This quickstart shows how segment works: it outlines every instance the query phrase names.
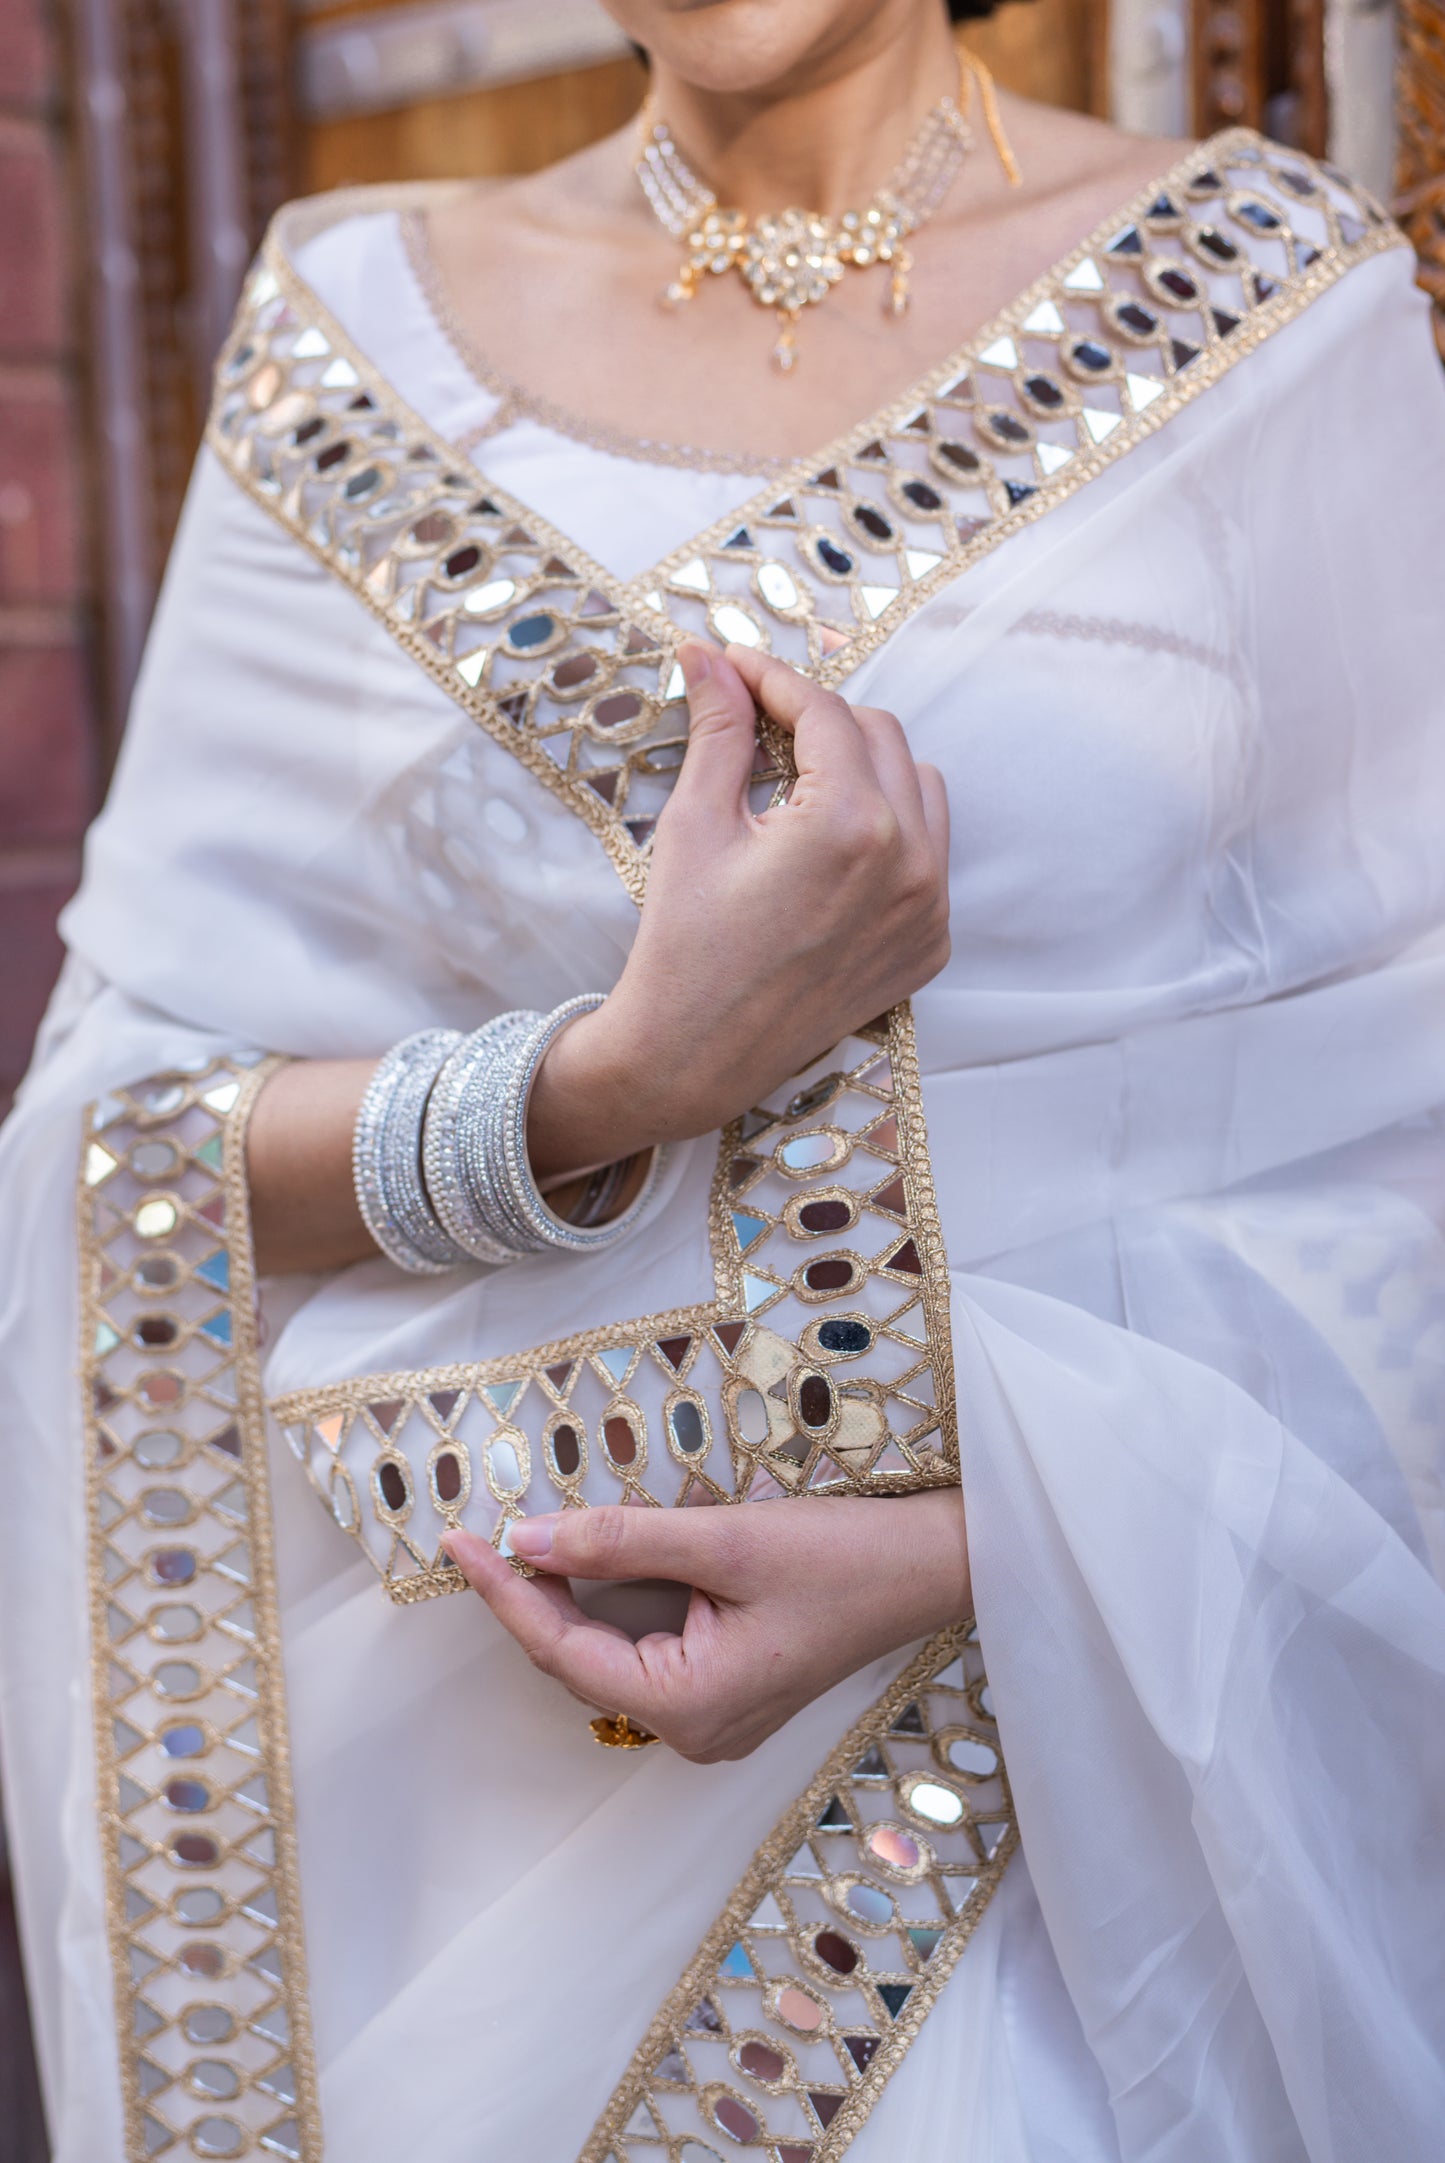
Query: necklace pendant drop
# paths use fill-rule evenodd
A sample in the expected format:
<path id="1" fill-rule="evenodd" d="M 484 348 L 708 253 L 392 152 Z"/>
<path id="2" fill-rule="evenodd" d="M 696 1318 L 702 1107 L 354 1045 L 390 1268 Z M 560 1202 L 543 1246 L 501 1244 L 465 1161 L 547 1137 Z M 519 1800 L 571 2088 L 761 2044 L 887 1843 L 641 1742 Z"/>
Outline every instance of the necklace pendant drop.
<path id="1" fill-rule="evenodd" d="M 780 328 L 778 337 L 772 348 L 770 358 L 773 366 L 779 373 L 789 373 L 797 363 L 796 336 L 797 310 L 779 309 L 777 318 Z"/>
<path id="2" fill-rule="evenodd" d="M 1012 183 L 1019 177 L 999 122 L 986 68 L 961 51 L 959 93 L 946 95 L 917 126 L 900 163 L 867 205 L 833 217 L 795 206 L 755 217 L 724 207 L 684 159 L 650 100 L 643 110 L 635 172 L 652 211 L 666 231 L 685 242 L 689 253 L 661 299 L 671 309 L 691 299 L 705 276 L 737 272 L 758 304 L 773 311 L 780 330 L 770 353 L 773 368 L 787 374 L 797 365 L 796 324 L 803 310 L 820 304 L 848 270 L 877 265 L 889 274 L 884 313 L 897 319 L 909 308 L 911 260 L 905 241 L 937 209 L 974 141 L 965 114 L 973 83 L 981 87 L 989 130 Z"/>

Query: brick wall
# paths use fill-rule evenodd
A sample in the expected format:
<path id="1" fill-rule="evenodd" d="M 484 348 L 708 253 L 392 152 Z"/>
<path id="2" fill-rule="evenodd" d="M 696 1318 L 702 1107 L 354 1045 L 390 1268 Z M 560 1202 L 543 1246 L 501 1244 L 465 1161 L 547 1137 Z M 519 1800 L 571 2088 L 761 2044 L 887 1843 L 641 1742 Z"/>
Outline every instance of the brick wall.
<path id="1" fill-rule="evenodd" d="M 20 1076 L 61 956 L 55 919 L 76 880 L 81 832 L 94 806 L 99 756 L 98 706 L 89 658 L 85 603 L 75 294 L 68 252 L 68 177 L 49 0 L 0 0 L 0 1114 Z M 0 2154 L 7 2163 L 44 2163 L 47 2148 L 32 2053 L 3 1835 L 0 1829 Z"/>
<path id="2" fill-rule="evenodd" d="M 62 122 L 50 0 L 0 0 L 0 1108 L 19 1079 L 61 955 L 54 920 L 77 879 L 80 837 L 95 804 L 99 755 L 98 707 L 87 634 L 82 461 L 77 374 L 77 300 L 68 245 L 68 156 Z"/>

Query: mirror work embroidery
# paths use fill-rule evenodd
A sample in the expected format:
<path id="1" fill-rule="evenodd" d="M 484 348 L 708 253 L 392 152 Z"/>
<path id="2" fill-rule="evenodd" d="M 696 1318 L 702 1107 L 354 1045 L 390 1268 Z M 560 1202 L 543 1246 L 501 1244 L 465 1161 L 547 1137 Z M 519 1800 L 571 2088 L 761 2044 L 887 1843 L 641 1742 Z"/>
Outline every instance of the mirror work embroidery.
<path id="1" fill-rule="evenodd" d="M 200 2158 L 275 2157 L 286 2163 L 318 2163 L 322 2153 L 309 2023 L 259 1376 L 243 1150 L 248 1109 L 273 1063 L 223 1062 L 118 1091 L 90 1110 L 80 1172 L 79 1221 L 98 1792 L 129 2162 L 187 2149 Z"/>
<path id="2" fill-rule="evenodd" d="M 689 629 L 769 649 L 835 685 L 945 584 L 1155 430 L 1352 266 L 1401 238 L 1366 197 L 1332 172 L 1238 130 L 1205 145 L 1078 249 L 913 391 L 637 579 L 620 583 L 526 506 L 496 490 L 402 405 L 289 266 L 287 243 L 348 210 L 348 198 L 282 215 L 222 355 L 208 441 L 234 478 L 363 602 L 436 682 L 583 820 L 640 902 L 652 834 L 686 744 L 676 640 Z M 92 1109 L 82 1156 L 80 1222 L 98 1770 L 130 2163 L 164 2154 L 321 2159 L 305 1989 L 244 1176 L 244 1119 L 266 1068 L 236 1064 L 157 1077 Z M 436 1542 L 476 1499 L 496 1539 L 524 1508 L 610 1499 L 686 1505 L 820 1491 L 899 1492 L 958 1479 L 944 1263 L 908 1011 L 900 1008 L 724 1134 L 708 1212 L 716 1298 L 492 1362 L 303 1391 L 277 1408 L 312 1479 L 399 1600 L 459 1586 Z M 836 2163 L 907 2049 L 986 1905 L 1017 1838 L 977 1643 L 964 1627 L 936 1638 L 857 1724 L 768 1840 L 654 2022 L 582 2153 L 583 2163 L 719 2163 L 742 2145 L 777 2163 Z M 761 801 L 787 784 L 786 757 L 764 730 L 756 778 Z"/>

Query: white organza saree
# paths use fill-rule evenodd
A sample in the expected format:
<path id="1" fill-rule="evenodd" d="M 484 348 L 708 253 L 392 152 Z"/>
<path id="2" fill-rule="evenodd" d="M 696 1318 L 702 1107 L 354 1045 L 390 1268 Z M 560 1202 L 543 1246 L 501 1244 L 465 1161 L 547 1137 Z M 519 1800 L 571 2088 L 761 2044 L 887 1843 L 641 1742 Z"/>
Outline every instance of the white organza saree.
<path id="1" fill-rule="evenodd" d="M 72 956 L 0 1153 L 4 1449 L 0 1650 L 6 1790 L 57 2163 L 181 2154 L 430 2163 L 833 2163 L 1427 2163 L 1445 2102 L 1445 1592 L 1445 716 L 1438 648 L 1445 511 L 1445 400 L 1406 255 L 1367 203 L 1308 163 L 1239 133 L 1215 141 L 1101 229 L 913 393 L 813 459 L 771 476 L 629 461 L 511 406 L 464 368 L 417 284 L 404 202 L 362 196 L 303 207 L 274 236 L 231 341 L 114 790 L 65 925 Z M 608 987 L 623 962 L 681 729 L 670 645 L 702 626 L 759 640 L 898 714 L 951 789 L 953 960 L 939 981 L 725 1137 L 675 1151 L 648 1219 L 615 1254 L 415 1283 L 379 1259 L 329 1279 L 249 1284 L 240 1125 L 265 1057 L 365 1055 L 413 1030 Z M 715 1504 L 845 1486 L 892 1490 L 963 1478 L 978 1626 L 852 1678 L 737 1765 L 598 1751 L 579 1707 L 534 1674 L 438 1559 L 439 1534 L 570 1499 Z"/>

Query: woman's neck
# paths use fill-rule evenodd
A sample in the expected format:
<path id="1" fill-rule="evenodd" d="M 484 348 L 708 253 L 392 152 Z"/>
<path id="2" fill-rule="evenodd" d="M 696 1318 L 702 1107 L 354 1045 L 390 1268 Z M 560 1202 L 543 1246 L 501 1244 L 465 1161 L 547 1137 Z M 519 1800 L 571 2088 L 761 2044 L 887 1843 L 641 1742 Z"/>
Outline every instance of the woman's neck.
<path id="1" fill-rule="evenodd" d="M 722 204 L 751 214 L 796 205 L 831 216 L 866 203 L 895 166 L 920 119 L 944 96 L 958 91 L 958 53 L 942 10 L 913 11 L 908 35 L 898 35 L 896 9 L 884 6 L 845 50 L 818 57 L 805 76 L 755 92 L 716 92 L 685 81 L 659 62 L 654 69 L 653 98 L 684 156 Z"/>

